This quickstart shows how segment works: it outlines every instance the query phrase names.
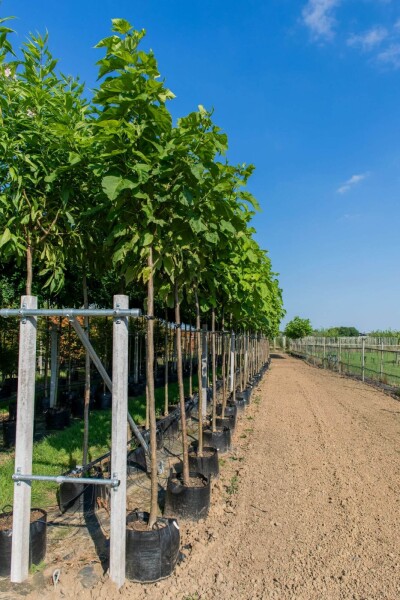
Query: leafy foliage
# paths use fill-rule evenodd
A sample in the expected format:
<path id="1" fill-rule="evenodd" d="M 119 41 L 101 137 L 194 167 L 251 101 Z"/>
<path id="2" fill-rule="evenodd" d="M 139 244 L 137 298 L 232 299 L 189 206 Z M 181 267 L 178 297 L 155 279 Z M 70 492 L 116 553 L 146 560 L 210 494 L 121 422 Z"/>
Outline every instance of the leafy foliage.
<path id="1" fill-rule="evenodd" d="M 310 320 L 305 318 L 300 318 L 299 316 L 295 316 L 291 321 L 287 323 L 284 331 L 285 335 L 291 339 L 297 339 L 305 337 L 311 335 L 313 331 Z"/>

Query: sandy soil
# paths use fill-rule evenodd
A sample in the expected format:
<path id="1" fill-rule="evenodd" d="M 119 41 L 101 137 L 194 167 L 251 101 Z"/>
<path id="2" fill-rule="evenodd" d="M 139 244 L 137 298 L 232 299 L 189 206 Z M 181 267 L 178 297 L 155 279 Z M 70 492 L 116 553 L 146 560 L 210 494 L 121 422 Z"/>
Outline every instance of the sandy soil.
<path id="1" fill-rule="evenodd" d="M 92 565 L 99 578 L 92 588 L 84 588 L 76 574 L 77 565 L 62 568 L 58 588 L 47 587 L 37 596 L 43 599 L 74 598 L 108 600 L 112 598 L 202 600 L 290 599 L 304 600 L 397 600 L 400 596 L 400 465 L 399 461 L 400 405 L 397 401 L 368 386 L 310 366 L 290 357 L 276 356 L 250 406 L 240 420 L 234 439 L 235 451 L 224 456 L 220 479 L 214 485 L 211 511 L 207 520 L 198 524 L 181 524 L 183 560 L 172 577 L 157 584 L 143 586 L 127 582 L 118 593 L 103 574 L 99 563 Z M 49 573 L 45 571 L 44 578 L 47 583 Z M 34 593 L 24 597 L 36 597 Z"/>

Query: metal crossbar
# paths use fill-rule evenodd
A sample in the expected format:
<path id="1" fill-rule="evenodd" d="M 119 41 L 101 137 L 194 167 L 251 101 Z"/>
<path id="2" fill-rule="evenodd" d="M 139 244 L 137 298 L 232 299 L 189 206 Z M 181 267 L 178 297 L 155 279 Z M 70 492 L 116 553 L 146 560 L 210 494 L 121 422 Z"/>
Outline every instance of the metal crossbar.
<path id="1" fill-rule="evenodd" d="M 109 486 L 112 488 L 117 488 L 121 481 L 115 477 L 109 479 L 107 478 L 91 478 L 60 476 L 32 475 L 34 474 L 22 474 L 17 472 L 12 475 L 12 479 L 17 482 L 17 486 L 23 481 L 41 481 L 56 482 L 57 484 L 66 483 L 78 483 L 96 485 L 102 485 Z"/>
<path id="2" fill-rule="evenodd" d="M 23 307 L 19 309 L 0 309 L 0 317 L 8 318 L 9 317 L 35 317 L 44 316 L 48 317 L 55 316 L 68 318 L 81 316 L 92 317 L 98 316 L 107 317 L 128 317 L 137 318 L 141 316 L 141 309 L 29 309 Z"/>

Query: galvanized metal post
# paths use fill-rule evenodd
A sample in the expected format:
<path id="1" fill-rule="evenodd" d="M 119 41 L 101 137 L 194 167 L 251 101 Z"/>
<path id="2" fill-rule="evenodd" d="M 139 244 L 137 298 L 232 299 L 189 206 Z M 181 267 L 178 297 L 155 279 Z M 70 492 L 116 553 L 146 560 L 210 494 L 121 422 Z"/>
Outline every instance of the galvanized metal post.
<path id="1" fill-rule="evenodd" d="M 50 407 L 54 407 L 57 402 L 58 378 L 58 332 L 57 327 L 53 325 L 51 332 L 51 367 L 50 390 Z"/>
<path id="2" fill-rule="evenodd" d="M 126 439 L 126 429 L 128 398 L 128 319 L 123 317 L 115 317 L 113 321 L 113 386 L 112 409 L 112 432 L 111 477 L 120 480 L 120 485 L 111 492 L 110 550 L 110 579 L 120 588 L 125 582 L 126 533 L 126 478 L 127 462 Z M 114 308 L 128 308 L 129 300 L 128 296 L 117 294 L 114 298 Z"/>
<path id="3" fill-rule="evenodd" d="M 339 336 L 338 341 L 338 372 L 341 373 L 341 339 Z"/>
<path id="4" fill-rule="evenodd" d="M 365 379 L 365 337 L 363 337 L 362 340 L 362 381 L 366 380 Z"/>
<path id="5" fill-rule="evenodd" d="M 202 415 L 204 419 L 207 415 L 207 382 L 208 360 L 207 325 L 203 325 L 202 330 L 202 362 L 201 366 L 202 380 L 202 391 L 201 389 L 202 397 Z"/>
<path id="6" fill-rule="evenodd" d="M 17 414 L 15 460 L 15 473 L 31 473 L 32 465 L 35 383 L 36 344 L 37 340 L 37 320 L 34 316 L 21 319 L 20 327 L 18 379 Z M 28 577 L 29 565 L 30 510 L 31 506 L 31 482 L 15 482 L 14 487 L 13 522 L 11 572 L 11 582 L 20 583 Z M 21 308 L 37 308 L 37 298 L 32 296 L 21 296 Z"/>

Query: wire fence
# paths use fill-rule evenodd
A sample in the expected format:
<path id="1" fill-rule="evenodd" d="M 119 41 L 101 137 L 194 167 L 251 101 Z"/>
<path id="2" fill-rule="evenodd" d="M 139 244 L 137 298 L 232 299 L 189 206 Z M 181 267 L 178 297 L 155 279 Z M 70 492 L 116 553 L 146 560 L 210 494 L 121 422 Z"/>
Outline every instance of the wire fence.
<path id="1" fill-rule="evenodd" d="M 366 337 L 344 337 L 336 338 L 310 337 L 289 341 L 289 351 L 294 355 L 302 358 L 312 364 L 344 374 L 359 378 L 363 381 L 377 382 L 390 387 L 400 387 L 400 338 L 390 338 Z"/>

